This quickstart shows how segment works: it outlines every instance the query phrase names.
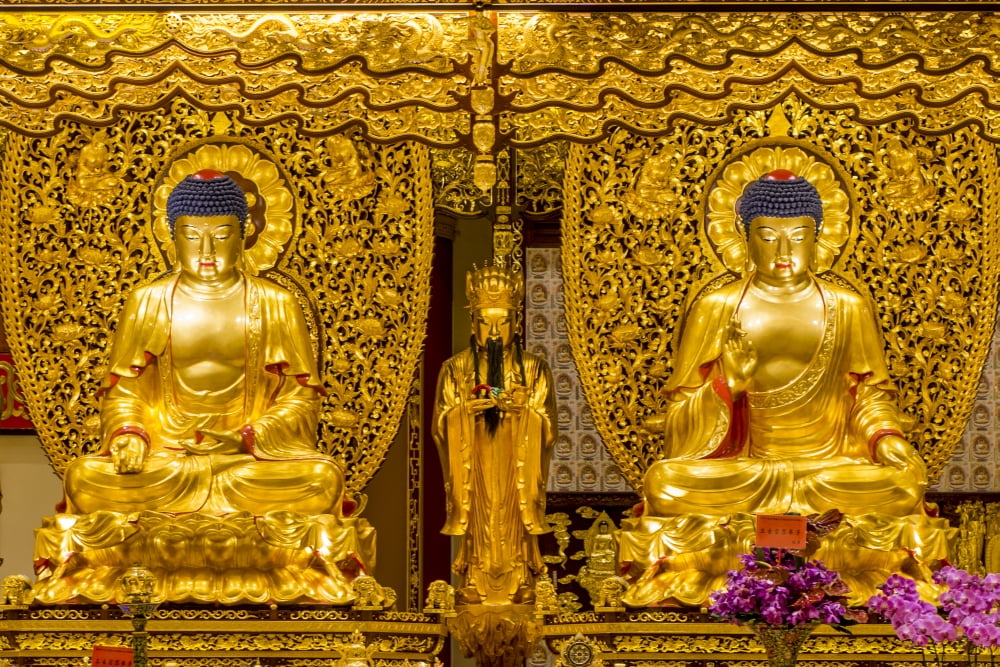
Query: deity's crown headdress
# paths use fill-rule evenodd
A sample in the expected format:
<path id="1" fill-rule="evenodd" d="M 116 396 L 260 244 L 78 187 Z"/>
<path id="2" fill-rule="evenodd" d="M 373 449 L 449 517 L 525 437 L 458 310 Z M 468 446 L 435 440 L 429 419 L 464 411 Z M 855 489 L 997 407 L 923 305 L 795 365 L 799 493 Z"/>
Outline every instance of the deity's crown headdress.
<path id="1" fill-rule="evenodd" d="M 736 212 L 747 229 L 752 220 L 759 217 L 791 218 L 805 216 L 813 218 L 817 232 L 822 224 L 823 214 L 822 200 L 816 188 L 809 181 L 787 170 L 779 169 L 768 173 L 749 183 L 736 203 Z"/>
<path id="2" fill-rule="evenodd" d="M 232 178 L 218 171 L 206 169 L 188 176 L 177 184 L 168 196 L 167 205 L 167 215 L 169 227 L 173 231 L 177 218 L 185 215 L 205 217 L 212 216 L 234 215 L 239 219 L 242 233 L 248 214 L 248 207 L 245 193 Z"/>
<path id="3" fill-rule="evenodd" d="M 524 292 L 523 280 L 519 272 L 506 265 L 502 259 L 487 262 L 482 268 L 473 267 L 466 275 L 466 293 L 469 311 L 473 311 L 485 308 L 504 308 L 516 311 L 522 307 Z"/>

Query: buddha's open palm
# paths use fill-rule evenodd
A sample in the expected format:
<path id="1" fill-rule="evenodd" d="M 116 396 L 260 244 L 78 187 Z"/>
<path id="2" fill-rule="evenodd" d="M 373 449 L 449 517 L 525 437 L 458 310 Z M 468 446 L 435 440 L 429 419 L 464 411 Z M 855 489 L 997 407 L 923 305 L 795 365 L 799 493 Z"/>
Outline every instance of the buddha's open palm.
<path id="1" fill-rule="evenodd" d="M 747 338 L 746 332 L 741 329 L 738 317 L 734 316 L 727 329 L 722 351 L 722 369 L 731 392 L 735 397 L 745 392 L 756 371 L 758 358 L 755 348 Z"/>

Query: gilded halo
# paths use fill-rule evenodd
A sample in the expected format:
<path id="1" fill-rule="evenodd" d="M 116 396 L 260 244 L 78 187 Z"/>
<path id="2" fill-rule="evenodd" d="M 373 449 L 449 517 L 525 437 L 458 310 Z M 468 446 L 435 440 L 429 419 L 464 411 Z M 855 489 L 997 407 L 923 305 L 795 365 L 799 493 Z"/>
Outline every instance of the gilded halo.
<path id="1" fill-rule="evenodd" d="M 232 176 L 246 192 L 250 213 L 246 234 L 244 260 L 245 270 L 254 276 L 274 266 L 292 234 L 294 202 L 291 191 L 276 164 L 251 147 L 237 143 L 209 143 L 180 157 L 173 162 L 154 194 L 154 236 L 166 252 L 170 265 L 175 264 L 176 257 L 166 216 L 166 203 L 171 190 L 184 178 L 203 169 L 212 169 Z"/>
<path id="2" fill-rule="evenodd" d="M 776 169 L 785 169 L 805 178 L 817 188 L 823 203 L 823 221 L 817 244 L 814 269 L 818 274 L 829 270 L 837 259 L 850 236 L 851 203 L 843 180 L 829 163 L 797 146 L 771 146 L 753 149 L 725 166 L 708 194 L 707 202 L 706 233 L 712 247 L 726 268 L 739 274 L 746 271 L 747 251 L 744 233 L 736 213 L 736 203 L 747 184 Z"/>

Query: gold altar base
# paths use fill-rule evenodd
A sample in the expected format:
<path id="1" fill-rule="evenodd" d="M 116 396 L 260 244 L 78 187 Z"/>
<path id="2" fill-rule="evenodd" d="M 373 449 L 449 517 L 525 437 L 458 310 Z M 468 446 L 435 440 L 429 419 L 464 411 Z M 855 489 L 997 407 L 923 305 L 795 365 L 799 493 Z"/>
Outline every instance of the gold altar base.
<path id="1" fill-rule="evenodd" d="M 763 647 L 750 629 L 714 620 L 705 613 L 647 609 L 632 612 L 584 613 L 547 618 L 543 630 L 543 639 L 564 667 L 764 667 L 768 664 Z M 842 634 L 825 625 L 816 628 L 800 649 L 797 665 L 808 667 L 874 667 L 889 663 L 895 667 L 925 667 L 920 649 L 898 641 L 890 624 L 861 624 L 850 627 L 851 635 Z M 963 658 L 956 650 L 949 658 L 956 661 Z"/>
<path id="2" fill-rule="evenodd" d="M 243 512 L 217 517 L 196 513 L 176 515 L 147 511 L 131 514 L 102 511 L 82 516 L 61 514 L 43 519 L 43 526 L 36 530 L 36 566 L 40 578 L 34 588 L 34 599 L 43 605 L 67 602 L 113 603 L 127 599 L 121 590 L 121 575 L 135 562 L 147 567 L 156 579 L 155 602 L 242 604 L 350 604 L 358 597 L 353 585 L 356 575 L 375 565 L 375 532 L 365 518 L 273 512 L 258 516 Z"/>
<path id="3" fill-rule="evenodd" d="M 146 629 L 149 634 L 148 657 L 150 667 L 163 667 L 172 662 L 181 667 L 243 667 L 257 663 L 285 667 L 328 667 L 341 658 L 364 661 L 372 667 L 430 667 L 444 644 L 444 625 L 421 613 L 412 612 L 347 610 L 320 606 L 229 607 L 164 605 L 150 619 Z M 128 646 L 133 625 L 117 606 L 60 605 L 56 606 L 0 607 L 0 666 L 81 667 L 95 645 Z"/>
<path id="4" fill-rule="evenodd" d="M 756 519 L 750 514 L 737 513 L 726 517 L 686 514 L 669 517 L 644 516 L 623 520 L 620 535 L 619 561 L 632 563 L 634 572 L 640 572 L 621 599 L 626 606 L 639 609 L 661 605 L 696 609 L 708 605 L 710 593 L 723 587 L 729 571 L 740 568 L 740 555 L 753 551 L 756 537 Z M 902 518 L 875 512 L 862 515 L 846 516 L 834 530 L 818 538 L 812 557 L 838 573 L 850 590 L 848 598 L 853 605 L 863 605 L 893 573 L 904 573 L 915 580 L 922 599 L 935 601 L 940 591 L 932 581 L 930 564 L 947 555 L 947 537 L 955 532 L 946 519 L 921 515 Z"/>

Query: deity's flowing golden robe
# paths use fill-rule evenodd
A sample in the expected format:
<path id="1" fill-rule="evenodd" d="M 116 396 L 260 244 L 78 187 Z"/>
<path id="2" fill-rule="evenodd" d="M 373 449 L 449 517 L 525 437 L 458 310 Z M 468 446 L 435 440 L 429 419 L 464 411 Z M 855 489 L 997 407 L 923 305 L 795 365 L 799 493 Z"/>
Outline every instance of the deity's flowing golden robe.
<path id="1" fill-rule="evenodd" d="M 665 417 L 666 457 L 650 467 L 645 476 L 643 515 L 622 531 L 620 560 L 647 568 L 642 581 L 625 596 L 629 605 L 649 605 L 668 599 L 688 604 L 701 604 L 740 552 L 747 552 L 754 542 L 750 514 L 819 513 L 835 508 L 844 513 L 853 534 L 843 538 L 865 549 L 914 553 L 922 563 L 946 557 L 950 530 L 944 520 L 927 517 L 922 501 L 926 482 L 922 470 L 891 466 L 875 460 L 875 444 L 882 435 L 902 435 L 901 416 L 883 358 L 882 341 L 866 301 L 854 292 L 817 279 L 825 311 L 822 339 L 810 364 L 791 382 L 775 391 L 755 393 L 751 389 L 734 401 L 721 370 L 722 345 L 749 283 L 747 278 L 724 287 L 696 301 L 686 321 L 672 376 L 667 386 L 668 405 Z M 693 570 L 706 570 L 707 576 L 693 576 Z"/>
<path id="2" fill-rule="evenodd" d="M 527 352 L 523 353 L 524 378 L 514 360 L 505 355 L 504 382 L 507 387 L 522 385 L 529 389 L 529 397 L 522 412 L 505 412 L 494 435 L 488 434 L 483 416 L 475 417 L 462 406 L 472 397 L 476 376 L 472 349 L 466 349 L 444 363 L 439 375 L 434 420 L 434 435 L 444 468 L 447 518 L 442 533 L 465 536 L 453 567 L 485 600 L 510 600 L 520 587 L 533 588 L 536 574 L 544 572 L 544 564 L 538 550 L 536 535 L 549 532 L 545 516 L 545 489 L 552 447 L 556 436 L 556 414 L 551 374 L 545 360 Z M 479 377 L 486 377 L 484 367 Z M 486 360 L 482 352 L 480 364 Z"/>
<path id="3" fill-rule="evenodd" d="M 225 411 L 213 410 L 203 414 L 177 402 L 170 346 L 173 295 L 178 276 L 172 275 L 135 290 L 125 305 L 113 343 L 101 414 L 102 439 L 106 447 L 116 434 L 140 431 L 148 437 L 149 453 L 141 473 L 117 474 L 109 458 L 84 457 L 73 462 L 66 473 L 67 513 L 85 513 L 97 510 L 128 512 L 146 509 L 179 513 L 200 511 L 218 514 L 241 511 L 259 514 L 278 508 L 310 514 L 340 513 L 344 478 L 337 464 L 315 449 L 319 401 L 323 392 L 302 313 L 290 293 L 268 281 L 249 276 L 245 277 L 246 361 L 242 397 Z M 187 454 L 179 442 L 204 430 L 237 431 L 248 426 L 243 451 L 220 451 L 208 454 Z"/>

